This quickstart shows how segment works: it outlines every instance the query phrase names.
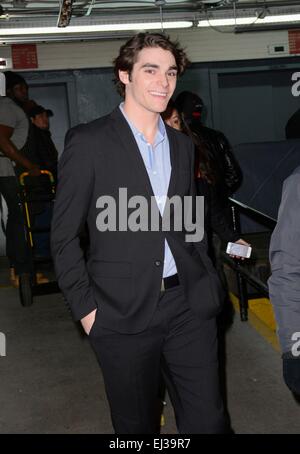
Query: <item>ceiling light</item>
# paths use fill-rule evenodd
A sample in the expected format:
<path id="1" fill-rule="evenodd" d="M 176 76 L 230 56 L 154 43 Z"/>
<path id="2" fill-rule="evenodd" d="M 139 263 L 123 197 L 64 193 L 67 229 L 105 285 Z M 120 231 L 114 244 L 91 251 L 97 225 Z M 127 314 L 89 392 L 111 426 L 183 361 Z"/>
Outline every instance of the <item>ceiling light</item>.
<path id="1" fill-rule="evenodd" d="M 65 35 L 81 33 L 125 31 L 150 30 L 161 29 L 161 22 L 144 22 L 142 23 L 129 23 L 109 24 L 87 25 L 82 25 L 70 26 L 66 28 L 46 27 L 37 27 L 15 28 L 0 28 L 1 37 L 1 41 L 5 41 L 5 36 L 30 35 L 52 34 L 59 35 L 57 34 Z M 193 21 L 167 21 L 163 23 L 163 29 L 188 28 L 193 26 Z"/>
<path id="2" fill-rule="evenodd" d="M 215 27 L 222 26 L 229 26 L 250 24 L 258 20 L 257 19 L 254 15 L 253 17 L 236 18 L 236 19 L 232 18 L 216 19 L 203 20 L 199 21 L 198 26 L 199 27 L 204 27 L 217 26 Z"/>
<path id="3" fill-rule="evenodd" d="M 290 14 L 286 15 L 269 15 L 262 19 L 257 19 L 257 24 L 277 23 L 291 22 L 295 22 L 300 21 L 300 14 Z"/>
<path id="4" fill-rule="evenodd" d="M 250 17 L 226 18 L 213 19 L 205 20 L 200 20 L 197 27 L 205 27 L 216 26 L 214 27 L 223 26 L 246 25 L 256 24 L 255 25 L 261 24 L 278 23 L 282 23 L 295 22 L 300 21 L 300 14 L 292 14 L 288 15 L 270 15 L 263 18 L 257 18 L 256 16 Z"/>

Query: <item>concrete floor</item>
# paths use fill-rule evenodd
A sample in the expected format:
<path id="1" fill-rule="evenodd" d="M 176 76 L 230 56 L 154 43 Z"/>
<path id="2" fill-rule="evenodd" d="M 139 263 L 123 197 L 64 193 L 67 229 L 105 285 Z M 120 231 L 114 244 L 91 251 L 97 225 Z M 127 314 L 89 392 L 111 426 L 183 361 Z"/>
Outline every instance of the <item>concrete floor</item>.
<path id="1" fill-rule="evenodd" d="M 53 434 L 57 433 L 70 434 L 113 434 L 101 373 L 93 353 L 86 338 L 73 322 L 60 294 L 36 297 L 32 306 L 25 308 L 20 305 L 17 290 L 10 287 L 0 288 L 0 331 L 6 335 L 6 356 L 0 356 L 0 433 L 29 434 Z M 225 335 L 226 347 L 226 371 L 228 408 L 234 432 L 238 434 L 299 434 L 300 420 L 300 407 L 283 383 L 281 376 L 281 364 L 280 355 L 247 323 L 242 323 L 236 314 L 233 323 Z M 170 402 L 165 409 L 165 424 L 162 433 L 176 433 L 174 418 Z M 0 284 L 7 284 L 6 272 L 3 268 L 0 274 Z"/>

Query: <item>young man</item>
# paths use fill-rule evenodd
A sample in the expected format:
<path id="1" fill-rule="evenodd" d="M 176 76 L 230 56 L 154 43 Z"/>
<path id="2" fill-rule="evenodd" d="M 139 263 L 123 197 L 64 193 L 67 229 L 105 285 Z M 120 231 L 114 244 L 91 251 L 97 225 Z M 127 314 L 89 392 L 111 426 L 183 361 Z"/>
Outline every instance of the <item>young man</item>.
<path id="1" fill-rule="evenodd" d="M 174 91 L 178 74 L 182 73 L 187 63 L 186 55 L 179 46 L 160 34 L 141 33 L 135 36 L 122 46 L 115 62 L 115 72 L 118 89 L 125 97 L 125 101 L 109 115 L 91 123 L 74 128 L 67 134 L 65 150 L 59 164 L 58 188 L 52 226 L 52 247 L 58 280 L 76 320 L 80 320 L 102 368 L 115 433 L 130 434 L 155 433 L 157 400 L 161 367 L 175 411 L 179 433 L 219 433 L 225 431 L 223 406 L 219 391 L 215 316 L 219 312 L 221 285 L 206 253 L 206 244 L 202 241 L 186 242 L 186 230 L 174 228 L 175 207 L 170 209 L 171 215 L 170 229 L 154 228 L 129 229 L 134 199 L 141 198 L 164 219 L 165 198 L 194 196 L 193 144 L 186 136 L 164 125 L 160 117 Z M 79 236 L 86 222 L 89 229 L 90 245 L 87 262 L 79 245 Z M 115 207 L 115 218 L 105 211 L 108 205 Z M 126 190 L 127 198 L 120 194 L 120 189 Z M 129 223 L 124 223 L 124 212 Z"/>

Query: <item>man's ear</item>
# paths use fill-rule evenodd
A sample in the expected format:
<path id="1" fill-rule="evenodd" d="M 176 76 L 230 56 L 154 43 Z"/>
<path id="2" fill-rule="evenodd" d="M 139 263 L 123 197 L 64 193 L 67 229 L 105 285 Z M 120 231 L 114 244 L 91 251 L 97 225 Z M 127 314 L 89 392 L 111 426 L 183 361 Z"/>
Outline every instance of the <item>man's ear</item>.
<path id="1" fill-rule="evenodd" d="M 126 85 L 130 82 L 129 74 L 128 71 L 125 71 L 119 70 L 119 78 L 122 83 Z"/>

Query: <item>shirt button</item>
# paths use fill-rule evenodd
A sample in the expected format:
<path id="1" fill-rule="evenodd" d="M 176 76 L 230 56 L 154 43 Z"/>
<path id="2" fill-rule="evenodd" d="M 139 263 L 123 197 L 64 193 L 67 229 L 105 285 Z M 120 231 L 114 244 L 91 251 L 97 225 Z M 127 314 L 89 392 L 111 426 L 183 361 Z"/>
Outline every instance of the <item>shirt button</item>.
<path id="1" fill-rule="evenodd" d="M 155 262 L 155 266 L 159 267 L 162 263 L 160 260 L 156 260 Z"/>
<path id="2" fill-rule="evenodd" d="M 153 174 L 156 175 L 157 173 L 157 171 L 153 171 Z"/>

